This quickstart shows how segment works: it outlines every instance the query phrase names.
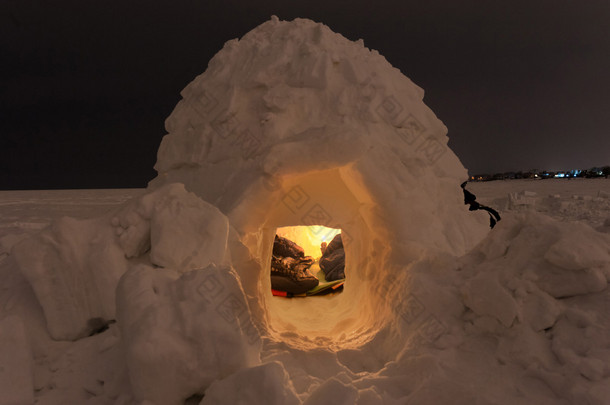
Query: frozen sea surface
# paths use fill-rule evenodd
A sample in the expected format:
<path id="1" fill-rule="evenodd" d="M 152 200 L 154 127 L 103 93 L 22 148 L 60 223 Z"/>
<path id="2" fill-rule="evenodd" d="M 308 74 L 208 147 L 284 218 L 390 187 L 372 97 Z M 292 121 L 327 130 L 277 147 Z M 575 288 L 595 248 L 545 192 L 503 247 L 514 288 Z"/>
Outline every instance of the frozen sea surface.
<path id="1" fill-rule="evenodd" d="M 569 179 L 521 180 L 511 180 L 469 183 L 467 188 L 476 194 L 479 202 L 493 207 L 501 211 L 510 211 L 533 210 L 543 213 L 557 219 L 582 221 L 596 228 L 602 227 L 610 217 L 610 179 L 597 178 L 595 179 Z"/>
<path id="2" fill-rule="evenodd" d="M 467 188 L 477 196 L 478 201 L 500 210 L 509 209 L 509 194 L 520 194 L 535 193 L 535 204 L 516 207 L 511 209 L 533 209 L 566 220 L 583 220 L 593 225 L 601 225 L 610 215 L 610 179 L 583 179 L 511 180 L 468 183 Z M 144 189 L 86 189 L 82 190 L 36 190 L 0 191 L 0 237 L 12 232 L 21 232 L 40 229 L 48 225 L 54 219 L 64 216 L 79 218 L 97 216 L 144 192 Z M 544 203 L 550 197 L 563 204 L 563 210 L 560 203 L 555 210 Z"/>
<path id="3" fill-rule="evenodd" d="M 98 216 L 109 210 L 142 193 L 144 189 L 85 189 L 81 190 L 34 190 L 0 191 L 0 254 L 9 248 L 3 245 L 2 240 L 7 245 L 23 236 L 46 227 L 55 219 L 65 216 L 76 218 L 84 218 Z"/>
<path id="4" fill-rule="evenodd" d="M 603 232 L 610 232 L 610 179 L 599 178 L 597 179 L 583 179 L 511 180 L 468 183 L 467 188 L 477 196 L 477 200 L 502 212 L 508 211 L 535 210 L 558 219 L 584 222 Z M 98 216 L 145 192 L 145 189 L 84 189 L 82 190 L 34 190 L 0 191 L 0 254 L 7 254 L 10 247 L 24 236 L 45 228 L 54 220 L 66 216 L 77 218 L 85 218 Z M 511 195 L 521 199 L 524 204 L 511 205 Z"/>

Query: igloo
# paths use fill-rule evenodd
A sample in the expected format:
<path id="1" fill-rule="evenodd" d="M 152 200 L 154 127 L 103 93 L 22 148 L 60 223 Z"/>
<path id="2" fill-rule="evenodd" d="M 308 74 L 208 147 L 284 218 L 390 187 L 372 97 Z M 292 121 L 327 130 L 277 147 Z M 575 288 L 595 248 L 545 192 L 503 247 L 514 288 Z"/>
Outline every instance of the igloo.
<path id="1" fill-rule="evenodd" d="M 0 324 L 4 377 L 3 391 L 27 404 L 34 398 L 58 403 L 257 404 L 530 403 L 607 403 L 610 374 L 606 308 L 610 263 L 609 237 L 583 224 L 560 222 L 533 212 L 510 213 L 489 233 L 486 213 L 467 211 L 460 186 L 467 173 L 447 145 L 446 128 L 422 102 L 423 92 L 376 52 L 334 33 L 324 25 L 301 19 L 287 22 L 273 18 L 238 40 L 229 41 L 210 63 L 208 69 L 187 86 L 166 124 L 168 132 L 158 149 L 157 176 L 136 198 L 94 219 L 59 218 L 47 228 L 16 243 L 0 268 L 2 278 Z M 274 235 L 288 227 L 307 233 L 313 250 L 329 228 L 341 231 L 346 254 L 344 292 L 324 296 L 285 298 L 271 294 L 270 267 Z"/>
<path id="2" fill-rule="evenodd" d="M 130 388 L 112 388 L 137 399 L 180 405 L 190 395 L 206 393 L 202 404 L 231 392 L 268 403 L 297 403 L 339 391 L 343 399 L 358 396 L 363 403 L 377 403 L 392 396 L 373 389 L 379 370 L 396 374 L 387 364 L 409 364 L 405 370 L 426 370 L 437 378 L 438 386 L 447 386 L 447 379 L 426 356 L 405 357 L 405 353 L 427 344 L 457 345 L 463 334 L 460 317 L 464 311 L 454 270 L 456 260 L 483 238 L 488 230 L 485 217 L 467 211 L 460 186 L 468 174 L 448 145 L 447 129 L 423 102 L 423 91 L 377 53 L 310 20 L 280 21 L 274 17 L 237 40 L 229 41 L 210 62 L 208 68 L 182 91 L 182 99 L 166 121 L 167 135 L 162 139 L 155 168 L 159 174 L 140 196 L 96 219 L 61 218 L 46 230 L 14 246 L 14 261 L 35 295 L 52 339 L 78 341 L 116 319 L 116 339 L 123 355 L 116 368 L 126 367 Z M 270 269 L 273 240 L 278 229 L 298 225 L 314 234 L 322 227 L 340 229 L 346 249 L 344 292 L 327 296 L 289 299 L 271 296 Z M 355 386 L 360 373 L 370 373 Z M 454 387 L 444 392 L 462 392 Z"/>
<path id="3" fill-rule="evenodd" d="M 396 288 L 408 275 L 408 267 L 430 252 L 461 255 L 483 236 L 485 227 L 465 210 L 459 184 L 467 178 L 467 172 L 447 144 L 446 127 L 422 101 L 424 92 L 377 52 L 331 31 L 327 26 L 304 19 L 283 22 L 274 17 L 237 40 L 230 40 L 210 62 L 208 68 L 181 92 L 182 99 L 166 121 L 167 135 L 162 139 L 155 168 L 159 175 L 148 185 L 151 189 L 178 182 L 226 215 L 240 242 L 247 248 L 248 265 L 232 262 L 244 283 L 246 293 L 264 330 L 279 339 L 308 347 L 324 344 L 339 347 L 357 346 L 371 337 L 393 316 L 390 303 L 401 288 Z M 287 301 L 271 297 L 268 276 L 273 238 L 278 228 L 288 226 L 323 226 L 341 229 L 346 249 L 346 282 L 344 294 L 330 299 Z"/>

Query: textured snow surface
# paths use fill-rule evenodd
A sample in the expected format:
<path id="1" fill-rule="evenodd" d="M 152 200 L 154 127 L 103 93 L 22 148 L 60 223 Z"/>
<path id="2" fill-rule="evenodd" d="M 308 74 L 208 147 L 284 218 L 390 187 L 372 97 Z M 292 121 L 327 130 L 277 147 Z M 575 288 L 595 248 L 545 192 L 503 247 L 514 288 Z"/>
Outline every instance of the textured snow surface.
<path id="1" fill-rule="evenodd" d="M 214 380 L 229 376 L 238 371 L 258 364 L 260 356 L 260 336 L 253 324 L 237 276 L 231 269 L 211 265 L 203 269 L 190 271 L 180 276 L 177 272 L 141 265 L 129 271 L 122 279 L 117 291 L 118 308 L 117 321 L 121 330 L 126 356 L 126 361 L 134 396 L 162 404 L 182 404 L 187 394 L 204 391 Z"/>
<path id="2" fill-rule="evenodd" d="M 273 18 L 238 40 L 229 41 L 210 63 L 208 69 L 182 91 L 183 98 L 166 122 L 168 133 L 160 146 L 156 168 L 159 174 L 147 190 L 107 193 L 111 201 L 99 200 L 87 215 L 64 216 L 69 205 L 78 215 L 96 192 L 39 194 L 1 192 L 0 255 L 0 403 L 184 404 L 610 404 L 610 235 L 608 229 L 610 184 L 609 180 L 502 182 L 468 185 L 480 201 L 501 209 L 502 219 L 490 232 L 485 212 L 468 212 L 459 186 L 467 172 L 447 146 L 446 128 L 422 102 L 423 92 L 378 54 L 306 19 L 284 22 Z M 292 300 L 271 296 L 269 274 L 272 242 L 277 228 L 296 225 L 321 225 L 342 229 L 346 253 L 346 285 L 341 294 Z"/>
<path id="3" fill-rule="evenodd" d="M 1 320 L 3 384 L 2 403 L 31 403 L 34 396 L 42 404 L 93 403 L 153 403 L 152 396 L 178 402 L 190 397 L 189 403 L 270 403 L 335 402 L 371 404 L 382 403 L 547 403 L 608 403 L 610 348 L 610 295 L 608 291 L 608 235 L 565 215 L 560 222 L 533 209 L 503 210 L 503 219 L 477 247 L 461 257 L 436 255 L 404 269 L 405 282 L 399 282 L 399 274 L 385 274 L 393 281 L 389 287 L 374 288 L 372 294 L 390 296 L 392 289 L 400 290 L 399 299 L 385 300 L 375 311 L 383 315 L 386 305 L 396 314 L 393 321 L 362 345 L 332 348 L 321 338 L 303 347 L 292 346 L 248 323 L 249 311 L 239 283 L 248 281 L 219 265 L 183 272 L 135 262 L 119 285 L 119 320 L 102 333 L 69 342 L 51 340 L 37 298 L 10 254 L 2 260 Z M 560 180 L 547 182 L 521 181 L 472 184 L 469 189 L 496 200 L 507 196 L 513 188 L 529 190 L 552 186 L 553 194 L 562 194 L 568 183 Z M 19 218 L 24 224 L 43 214 L 49 219 L 63 214 L 64 209 L 45 197 L 28 199 L 31 209 Z M 569 183 L 580 195 L 594 195 L 610 188 L 610 180 L 584 180 Z M 293 312 L 312 309 L 308 302 L 320 303 L 331 316 L 332 298 L 283 301 Z M 307 342 L 310 335 L 296 328 L 282 333 L 286 340 Z M 223 318 L 222 303 L 232 302 L 240 316 Z M 110 220 L 127 208 L 117 196 L 116 206 L 104 215 Z M 87 192 L 64 199 L 66 205 L 86 204 Z M 25 226 L 21 232 L 37 235 L 37 231 Z M 2 192 L 2 201 L 11 200 L 11 192 Z M 134 191 L 133 206 L 143 193 Z M 219 372 L 210 384 L 209 372 Z M 588 210 L 582 198 L 580 212 Z M 211 350 L 226 356 L 208 356 Z M 258 343 L 254 331 L 262 332 Z M 568 259 L 563 266 L 558 257 Z"/>
<path id="4" fill-rule="evenodd" d="M 13 315 L 2 318 L 0 322 L 0 395 L 3 403 L 18 404 L 30 404 L 34 402 L 33 372 L 33 358 L 25 328 L 20 318 Z"/>

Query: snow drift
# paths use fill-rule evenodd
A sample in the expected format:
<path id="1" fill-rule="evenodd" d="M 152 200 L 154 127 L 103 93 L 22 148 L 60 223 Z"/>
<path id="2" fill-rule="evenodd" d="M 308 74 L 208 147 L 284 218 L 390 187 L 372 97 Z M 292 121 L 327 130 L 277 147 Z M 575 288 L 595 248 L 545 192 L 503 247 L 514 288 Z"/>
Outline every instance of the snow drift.
<path id="1" fill-rule="evenodd" d="M 41 307 L 51 336 L 56 339 L 81 339 L 116 319 L 118 328 L 109 326 L 116 339 L 104 345 L 119 348 L 108 364 L 127 373 L 130 387 L 87 388 L 96 401 L 132 400 L 174 404 L 203 397 L 201 403 L 357 403 L 486 403 L 509 404 L 604 403 L 610 385 L 608 319 L 600 309 L 607 305 L 610 258 L 608 236 L 579 224 L 561 223 L 533 213 L 506 216 L 479 245 L 487 230 L 486 214 L 467 212 L 459 185 L 467 173 L 447 144 L 446 128 L 423 103 L 423 91 L 390 65 L 382 56 L 309 20 L 281 21 L 274 17 L 238 40 L 230 41 L 210 62 L 208 69 L 185 88 L 181 100 L 166 122 L 168 133 L 158 150 L 157 176 L 144 194 L 102 217 L 89 220 L 62 219 L 43 232 L 16 245 L 11 255 L 32 289 Z M 273 239 L 277 228 L 298 225 L 341 228 L 346 252 L 346 282 L 343 294 L 290 300 L 271 296 L 269 274 Z M 13 341 L 24 332 L 18 328 L 2 340 Z"/>

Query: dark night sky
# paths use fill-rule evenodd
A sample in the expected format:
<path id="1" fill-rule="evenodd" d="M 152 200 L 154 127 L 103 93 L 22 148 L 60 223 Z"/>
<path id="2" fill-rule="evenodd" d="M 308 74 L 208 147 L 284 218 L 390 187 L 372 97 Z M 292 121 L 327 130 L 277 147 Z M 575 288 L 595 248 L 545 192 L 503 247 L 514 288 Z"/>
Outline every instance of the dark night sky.
<path id="1" fill-rule="evenodd" d="M 471 173 L 517 170 L 586 168 L 610 163 L 610 0 L 566 1 L 421 0 L 379 1 L 255 1 L 209 0 L 146 1 L 112 0 L 0 0 L 0 189 L 102 188 L 143 187 L 155 176 L 156 151 L 164 133 L 164 121 L 180 98 L 179 91 L 207 67 L 208 60 L 230 39 L 240 37 L 275 14 L 282 19 L 306 17 L 323 23 L 352 40 L 363 38 L 366 46 L 376 50 L 427 92 L 424 101 L 449 128 L 450 145 Z"/>

